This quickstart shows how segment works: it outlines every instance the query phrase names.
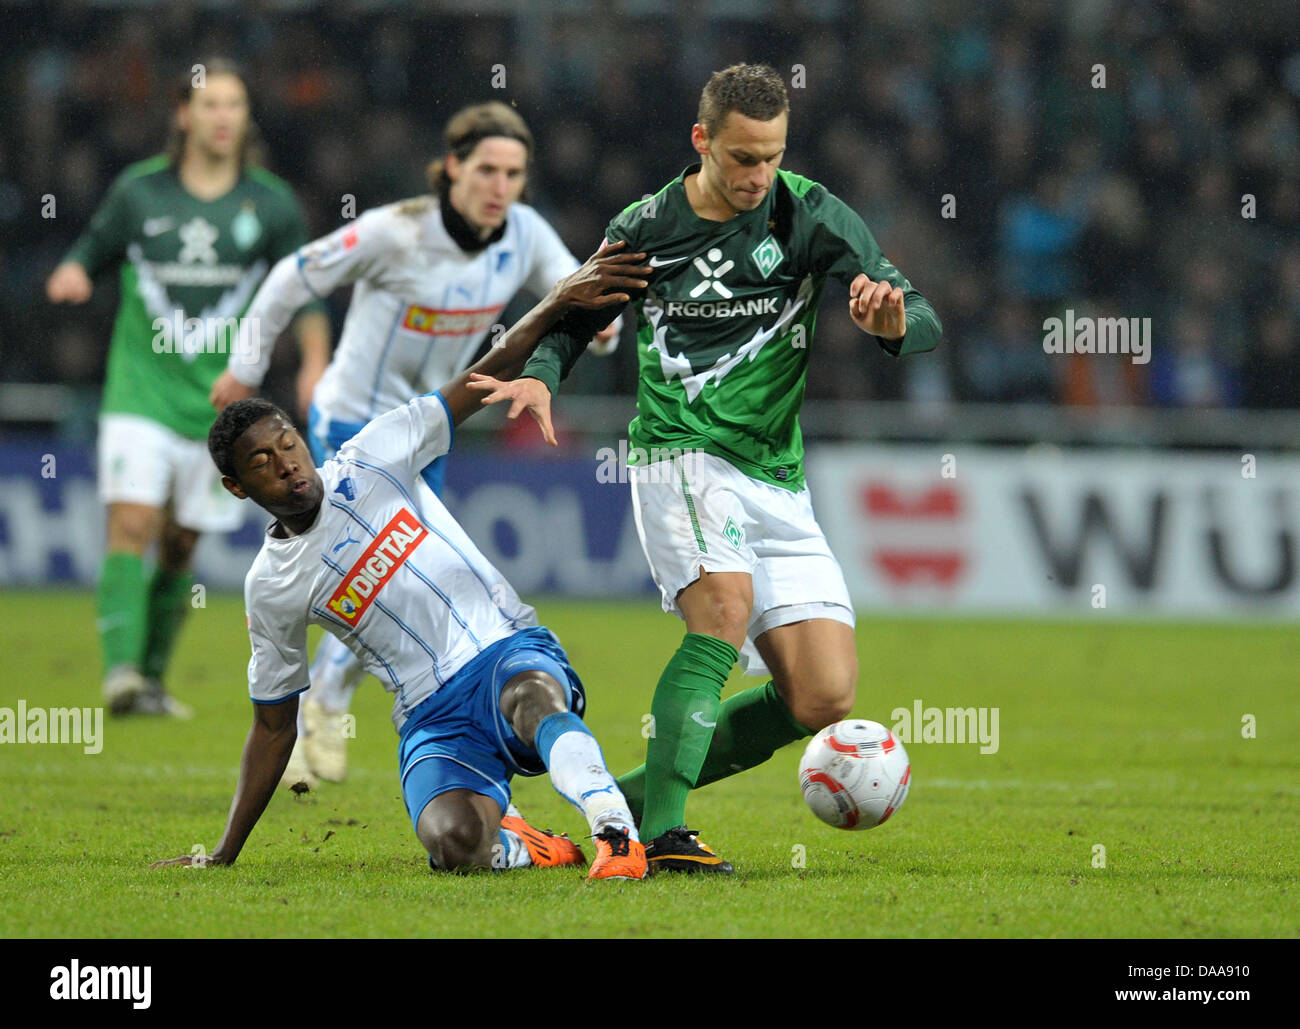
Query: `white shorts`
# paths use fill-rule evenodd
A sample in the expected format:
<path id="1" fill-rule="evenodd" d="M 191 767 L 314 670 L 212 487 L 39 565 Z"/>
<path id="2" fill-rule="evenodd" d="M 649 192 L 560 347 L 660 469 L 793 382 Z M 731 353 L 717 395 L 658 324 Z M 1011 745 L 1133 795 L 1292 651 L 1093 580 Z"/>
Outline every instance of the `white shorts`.
<path id="1" fill-rule="evenodd" d="M 242 503 L 223 488 L 220 473 L 208 453 L 206 442 L 187 439 L 160 423 L 138 415 L 109 413 L 100 415 L 98 445 L 98 493 L 102 503 L 136 503 L 165 510 L 171 501 L 173 520 L 181 527 L 203 533 L 235 531 L 243 524 L 246 512 Z"/>
<path id="2" fill-rule="evenodd" d="M 672 459 L 629 468 L 636 527 L 655 582 L 661 591 L 663 610 L 683 616 L 676 599 L 679 593 L 698 579 L 701 572 L 740 572 L 752 575 L 754 602 L 740 664 L 751 674 L 767 673 L 752 641 L 771 628 L 813 618 L 829 618 L 853 627 L 854 614 L 843 574 L 814 516 L 808 487 L 796 492 L 753 479 L 723 459 L 704 453 L 689 453 Z"/>

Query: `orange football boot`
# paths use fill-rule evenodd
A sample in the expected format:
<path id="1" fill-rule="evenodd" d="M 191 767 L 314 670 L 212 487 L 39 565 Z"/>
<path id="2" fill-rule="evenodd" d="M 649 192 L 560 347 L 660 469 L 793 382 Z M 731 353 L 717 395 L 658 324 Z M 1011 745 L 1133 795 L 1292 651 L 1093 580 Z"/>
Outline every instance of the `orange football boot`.
<path id="1" fill-rule="evenodd" d="M 507 815 L 502 818 L 501 827 L 519 836 L 524 842 L 534 867 L 554 867 L 586 864 L 586 860 L 580 848 L 565 834 L 555 834 L 549 831 L 535 829 L 520 816 Z"/>
<path id="2" fill-rule="evenodd" d="M 588 880 L 611 879 L 644 879 L 647 875 L 647 863 L 644 845 L 631 839 L 627 830 L 607 827 L 593 837 L 597 848 L 597 856 L 587 876 Z"/>

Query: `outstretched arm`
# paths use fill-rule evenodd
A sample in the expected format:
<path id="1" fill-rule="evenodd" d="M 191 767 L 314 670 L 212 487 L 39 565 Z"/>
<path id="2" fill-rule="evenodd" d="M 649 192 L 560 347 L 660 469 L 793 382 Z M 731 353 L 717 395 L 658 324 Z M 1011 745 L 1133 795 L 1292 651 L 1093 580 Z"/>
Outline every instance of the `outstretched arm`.
<path id="1" fill-rule="evenodd" d="M 328 321 L 322 308 L 312 317 L 310 308 L 341 286 L 363 279 L 377 280 L 389 264 L 409 259 L 415 229 L 410 219 L 389 207 L 364 212 L 358 220 L 344 225 L 331 234 L 302 246 L 295 245 L 274 263 L 239 322 L 239 334 L 225 370 L 211 389 L 210 402 L 219 410 L 233 402 L 251 395 L 261 384 L 269 368 L 276 341 L 303 307 L 309 307 L 299 318 L 303 377 L 299 383 L 299 401 L 309 400 L 307 385 L 312 386 L 328 362 Z M 304 341 L 302 327 L 317 334 Z"/>
<path id="2" fill-rule="evenodd" d="M 85 230 L 46 282 L 46 293 L 50 302 L 80 304 L 89 300 L 93 292 L 93 278 L 108 265 L 121 259 L 128 245 L 132 220 L 132 205 L 129 199 L 129 184 L 133 176 L 127 171 L 118 176 Z"/>
<path id="3" fill-rule="evenodd" d="M 526 314 L 481 360 L 438 390 L 446 402 L 454 423 L 458 424 L 485 404 L 502 399 L 501 388 L 521 372 L 539 341 L 565 312 L 575 308 L 596 311 L 626 304 L 631 291 L 645 288 L 652 269 L 643 263 L 645 254 L 623 252 L 624 243 L 620 242 L 599 250 L 573 273 L 556 283 L 545 299 Z M 512 406 L 510 417 L 516 416 L 523 405 Z"/>
<path id="4" fill-rule="evenodd" d="M 300 272 L 297 255 L 289 254 L 276 263 L 263 281 L 244 315 L 240 318 L 237 341 L 230 354 L 227 368 L 215 382 L 210 392 L 209 402 L 220 411 L 230 403 L 253 395 L 261 384 L 270 366 L 276 341 L 293 319 L 296 311 L 316 297 Z M 303 357 L 311 361 L 321 355 L 304 346 Z M 316 318 L 324 322 L 326 334 L 329 325 L 322 315 L 303 314 L 303 318 Z M 327 361 L 328 339 L 326 335 L 324 347 Z"/>
<path id="5" fill-rule="evenodd" d="M 228 865 L 233 863 L 274 793 L 288 763 L 295 740 L 298 698 L 295 694 L 288 700 L 273 704 L 254 704 L 254 720 L 244 746 L 240 775 L 224 833 L 215 850 L 204 859 L 189 855 L 157 862 L 152 867 L 198 864 Z"/>
<path id="6" fill-rule="evenodd" d="M 330 325 L 328 317 L 323 312 L 308 310 L 299 313 L 294 324 L 301 357 L 296 386 L 299 417 L 306 421 L 314 390 L 330 361 Z"/>

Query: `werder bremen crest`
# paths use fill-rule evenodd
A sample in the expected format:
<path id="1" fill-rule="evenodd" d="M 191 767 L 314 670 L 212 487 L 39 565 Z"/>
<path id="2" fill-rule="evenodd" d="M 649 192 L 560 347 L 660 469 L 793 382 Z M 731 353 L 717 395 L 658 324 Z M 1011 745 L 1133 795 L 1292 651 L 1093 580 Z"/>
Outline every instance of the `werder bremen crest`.
<path id="1" fill-rule="evenodd" d="M 769 234 L 751 253 L 751 257 L 764 279 L 768 278 L 773 270 L 780 264 L 785 256 L 776 240 Z"/>
<path id="2" fill-rule="evenodd" d="M 245 201 L 240 211 L 231 221 L 230 228 L 232 239 L 241 250 L 247 251 L 258 239 L 262 231 L 262 226 L 255 212 L 251 201 Z"/>

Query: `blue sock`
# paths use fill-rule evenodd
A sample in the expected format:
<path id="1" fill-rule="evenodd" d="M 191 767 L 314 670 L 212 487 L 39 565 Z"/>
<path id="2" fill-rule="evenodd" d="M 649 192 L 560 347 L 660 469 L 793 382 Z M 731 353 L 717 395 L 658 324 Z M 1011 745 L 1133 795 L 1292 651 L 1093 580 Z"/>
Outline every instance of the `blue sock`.
<path id="1" fill-rule="evenodd" d="M 583 721 L 573 712 L 558 712 L 544 718 L 539 724 L 534 737 L 534 748 L 549 770 L 551 751 L 556 740 L 567 731 L 579 732 L 594 737 Z"/>

